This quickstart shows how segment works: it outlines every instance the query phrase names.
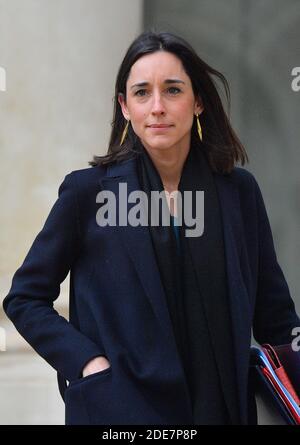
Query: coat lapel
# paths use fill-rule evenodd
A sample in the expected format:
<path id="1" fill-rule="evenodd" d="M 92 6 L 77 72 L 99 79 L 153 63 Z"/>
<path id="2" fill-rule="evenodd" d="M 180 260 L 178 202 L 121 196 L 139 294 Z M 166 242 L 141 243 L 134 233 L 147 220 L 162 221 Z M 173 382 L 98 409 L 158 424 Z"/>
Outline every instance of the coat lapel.
<path id="1" fill-rule="evenodd" d="M 152 308 L 160 324 L 162 331 L 162 335 L 171 342 L 170 346 L 177 354 L 177 348 L 175 338 L 171 335 L 172 331 L 172 325 L 166 301 L 166 298 L 158 267 L 156 260 L 149 230 L 147 226 L 135 226 L 127 225 L 125 226 L 116 228 L 122 242 L 127 250 L 130 257 L 140 279 L 141 283 L 150 302 Z M 136 164 L 133 159 L 117 164 L 113 164 L 107 168 L 107 176 L 101 179 L 100 183 L 103 190 L 109 190 L 113 192 L 116 198 L 117 208 L 117 216 L 118 218 L 119 194 L 119 183 L 127 183 L 127 198 L 130 193 L 137 190 L 141 190 L 136 170 Z M 128 203 L 128 212 L 136 204 Z M 178 356 L 178 364 L 179 362 L 179 354 Z"/>
<path id="2" fill-rule="evenodd" d="M 239 196 L 237 188 L 229 177 L 219 175 L 215 175 L 215 179 L 221 208 L 225 253 L 230 308 L 232 323 L 237 377 L 241 422 L 247 424 L 247 396 L 249 359 L 251 332 L 251 326 L 249 297 L 244 283 L 240 266 L 240 260 L 242 245 L 242 237 L 241 230 L 243 226 L 239 201 Z"/>

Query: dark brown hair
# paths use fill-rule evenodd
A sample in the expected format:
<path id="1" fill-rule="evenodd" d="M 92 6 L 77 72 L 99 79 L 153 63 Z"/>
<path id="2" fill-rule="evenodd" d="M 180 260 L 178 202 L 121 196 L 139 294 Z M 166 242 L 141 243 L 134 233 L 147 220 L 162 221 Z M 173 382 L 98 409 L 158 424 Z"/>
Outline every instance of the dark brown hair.
<path id="1" fill-rule="evenodd" d="M 124 142 L 120 147 L 121 136 L 126 124 L 118 99 L 118 94 L 122 93 L 126 100 L 126 83 L 132 66 L 141 56 L 159 51 L 168 51 L 180 59 L 185 70 L 191 81 L 194 95 L 201 99 L 204 109 L 200 116 L 203 138 L 203 142 L 201 142 L 197 133 L 196 121 L 194 121 L 191 131 L 191 141 L 198 146 L 204 152 L 213 171 L 220 173 L 230 173 L 235 164 L 239 162 L 243 165 L 249 161 L 245 149 L 231 126 L 222 104 L 214 77 L 221 82 L 224 88 L 228 105 L 230 106 L 230 93 L 228 83 L 224 75 L 211 67 L 202 60 L 188 43 L 180 37 L 167 32 L 159 32 L 149 31 L 143 33 L 136 38 L 129 47 L 119 69 L 115 86 L 114 107 L 111 134 L 107 154 L 103 156 L 94 156 L 89 165 L 95 166 L 102 165 L 130 158 L 136 153 L 139 139 L 129 123 L 128 133 Z"/>

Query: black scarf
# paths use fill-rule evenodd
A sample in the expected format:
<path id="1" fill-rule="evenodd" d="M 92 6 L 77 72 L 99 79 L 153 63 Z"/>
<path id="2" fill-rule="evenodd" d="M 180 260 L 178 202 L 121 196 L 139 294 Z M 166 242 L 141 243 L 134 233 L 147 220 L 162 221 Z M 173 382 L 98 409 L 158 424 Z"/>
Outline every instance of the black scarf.
<path id="1" fill-rule="evenodd" d="M 159 226 L 151 226 L 149 208 L 149 228 L 173 327 L 176 342 L 190 392 L 194 415 L 194 424 L 221 424 L 238 423 L 237 403 L 235 399 L 230 402 L 230 416 L 225 400 L 210 334 L 211 329 L 218 331 L 228 360 L 233 360 L 233 355 L 230 334 L 228 328 L 230 324 L 230 317 L 227 305 L 227 293 L 221 219 L 217 194 L 212 173 L 204 153 L 192 143 L 184 165 L 178 189 L 182 193 L 184 206 L 184 191 L 192 191 L 194 211 L 195 207 L 196 190 L 204 190 L 204 233 L 197 239 L 186 236 L 187 227 L 183 218 L 182 225 L 178 226 L 179 246 L 177 242 L 173 226 L 162 226 L 161 216 Z M 159 174 L 145 148 L 139 143 L 137 162 L 137 168 L 141 189 L 147 193 L 150 202 L 150 192 L 155 190 L 161 192 L 164 188 Z M 211 297 L 206 293 L 205 284 L 206 279 L 214 281 L 214 292 L 216 292 L 218 308 L 214 306 L 216 299 L 210 304 Z M 228 370 L 226 378 L 229 393 L 234 398 L 234 377 Z M 216 321 L 214 326 L 208 326 L 207 311 L 214 311 Z M 213 258 L 213 268 L 208 260 Z M 204 305 L 204 295 L 206 295 L 206 305 Z M 199 289 L 199 279 L 202 284 Z"/>

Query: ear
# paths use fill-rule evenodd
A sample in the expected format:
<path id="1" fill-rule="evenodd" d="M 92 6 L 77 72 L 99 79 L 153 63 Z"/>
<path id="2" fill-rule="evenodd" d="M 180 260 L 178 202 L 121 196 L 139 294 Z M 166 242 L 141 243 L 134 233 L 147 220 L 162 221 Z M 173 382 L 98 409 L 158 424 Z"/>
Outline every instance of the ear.
<path id="1" fill-rule="evenodd" d="M 197 97 L 195 101 L 194 112 L 196 114 L 201 114 L 203 112 L 204 108 L 202 100 L 200 97 Z"/>
<path id="2" fill-rule="evenodd" d="M 128 110 L 126 103 L 125 98 L 123 93 L 119 93 L 118 96 L 118 101 L 121 107 L 122 112 L 124 117 L 126 120 L 130 120 L 130 118 Z"/>

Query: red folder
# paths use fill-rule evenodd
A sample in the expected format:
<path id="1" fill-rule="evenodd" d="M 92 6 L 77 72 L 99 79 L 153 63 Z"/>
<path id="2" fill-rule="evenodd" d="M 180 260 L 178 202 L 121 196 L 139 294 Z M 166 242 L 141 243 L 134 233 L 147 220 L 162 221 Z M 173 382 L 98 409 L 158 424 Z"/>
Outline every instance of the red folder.
<path id="1" fill-rule="evenodd" d="M 264 344 L 260 347 L 254 346 L 251 347 L 251 367 L 255 374 L 256 385 L 263 389 L 266 396 L 266 400 L 272 405 L 272 409 L 276 409 L 283 419 L 289 424 L 300 425 L 300 352 L 294 351 L 290 344 L 277 346 L 272 346 L 268 344 Z"/>

